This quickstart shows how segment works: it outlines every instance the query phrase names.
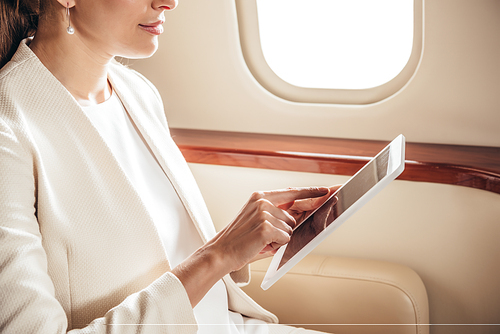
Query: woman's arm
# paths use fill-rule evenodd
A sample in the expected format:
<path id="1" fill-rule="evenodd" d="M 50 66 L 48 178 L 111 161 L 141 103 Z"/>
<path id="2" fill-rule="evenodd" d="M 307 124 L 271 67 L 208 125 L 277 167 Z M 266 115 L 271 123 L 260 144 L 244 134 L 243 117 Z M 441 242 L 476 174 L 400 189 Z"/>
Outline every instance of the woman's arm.
<path id="1" fill-rule="evenodd" d="M 47 255 L 42 243 L 47 241 L 51 236 L 41 236 L 36 209 L 44 199 L 38 197 L 36 163 L 24 131 L 20 125 L 22 120 L 12 115 L 2 114 L 0 119 L 0 327 L 3 333 L 66 333 L 72 325 L 67 322 L 78 316 L 78 312 L 85 312 L 84 307 L 67 302 L 68 309 L 64 310 L 60 300 L 71 296 L 58 295 L 48 271 Z M 115 307 L 106 312 L 102 317 L 95 319 L 84 328 L 70 331 L 76 333 L 136 333 L 144 329 L 143 324 L 158 324 L 169 333 L 196 333 L 197 328 L 191 305 L 185 290 L 179 279 L 171 273 L 165 273 L 142 290 L 130 295 Z M 66 270 L 63 264 L 61 270 Z M 94 282 L 88 282 L 89 286 Z"/>

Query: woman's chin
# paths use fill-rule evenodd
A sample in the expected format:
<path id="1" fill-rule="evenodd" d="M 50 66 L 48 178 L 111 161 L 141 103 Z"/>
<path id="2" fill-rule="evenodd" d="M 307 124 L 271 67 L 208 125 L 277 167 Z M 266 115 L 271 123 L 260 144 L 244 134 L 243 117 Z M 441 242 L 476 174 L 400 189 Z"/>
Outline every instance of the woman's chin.
<path id="1" fill-rule="evenodd" d="M 146 45 L 144 45 L 139 48 L 134 48 L 133 50 L 129 50 L 123 55 L 119 55 L 122 57 L 133 59 L 149 58 L 150 57 L 157 51 L 158 47 L 158 39 L 156 36 L 152 42 Z"/>

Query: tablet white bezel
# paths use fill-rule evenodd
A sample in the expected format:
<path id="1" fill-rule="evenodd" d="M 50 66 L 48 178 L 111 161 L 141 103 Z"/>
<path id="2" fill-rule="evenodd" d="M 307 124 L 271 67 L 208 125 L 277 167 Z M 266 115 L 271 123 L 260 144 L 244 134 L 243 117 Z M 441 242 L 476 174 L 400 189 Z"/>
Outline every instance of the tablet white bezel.
<path id="1" fill-rule="evenodd" d="M 380 156 L 387 148 L 389 149 L 388 170 L 387 174 L 378 182 L 368 190 L 361 197 L 342 213 L 328 226 L 285 263 L 282 267 L 278 269 L 280 263 L 287 245 L 281 247 L 274 256 L 261 285 L 262 289 L 266 290 L 277 281 L 296 264 L 301 260 L 357 211 L 370 200 L 379 192 L 403 172 L 405 165 L 405 136 L 399 135 L 388 145 L 383 149 L 343 185 L 337 192 L 353 179 L 369 164 Z"/>

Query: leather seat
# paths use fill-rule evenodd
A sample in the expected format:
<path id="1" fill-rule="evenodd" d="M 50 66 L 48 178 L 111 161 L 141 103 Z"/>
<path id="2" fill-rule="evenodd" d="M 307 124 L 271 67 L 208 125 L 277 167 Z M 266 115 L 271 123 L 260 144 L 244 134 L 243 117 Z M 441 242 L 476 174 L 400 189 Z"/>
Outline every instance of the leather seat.
<path id="1" fill-rule="evenodd" d="M 310 254 L 296 265 L 276 283 L 266 291 L 261 289 L 260 285 L 271 259 L 262 260 L 252 264 L 252 280 L 249 285 L 243 288 L 256 301 L 279 317 L 280 323 L 338 334 L 429 334 L 429 313 L 426 289 L 422 281 L 416 272 L 405 266 L 388 262 L 338 257 L 319 256 Z"/>

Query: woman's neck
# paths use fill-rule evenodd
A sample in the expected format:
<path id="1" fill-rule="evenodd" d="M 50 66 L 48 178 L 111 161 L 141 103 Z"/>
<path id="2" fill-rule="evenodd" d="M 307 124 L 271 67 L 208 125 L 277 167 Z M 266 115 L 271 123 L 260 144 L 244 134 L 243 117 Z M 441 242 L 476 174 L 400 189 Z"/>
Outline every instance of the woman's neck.
<path id="1" fill-rule="evenodd" d="M 55 29 L 46 25 L 40 24 L 36 34 L 29 46 L 35 54 L 45 66 L 65 87 L 77 101 L 80 105 L 91 105 L 104 102 L 110 96 L 111 90 L 107 78 L 107 67 L 114 56 L 99 54 L 83 42 L 77 34 L 71 35 L 67 34 L 64 28 Z"/>

